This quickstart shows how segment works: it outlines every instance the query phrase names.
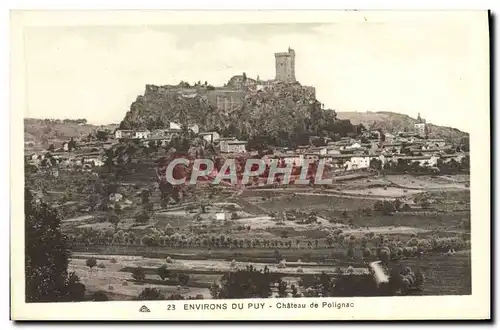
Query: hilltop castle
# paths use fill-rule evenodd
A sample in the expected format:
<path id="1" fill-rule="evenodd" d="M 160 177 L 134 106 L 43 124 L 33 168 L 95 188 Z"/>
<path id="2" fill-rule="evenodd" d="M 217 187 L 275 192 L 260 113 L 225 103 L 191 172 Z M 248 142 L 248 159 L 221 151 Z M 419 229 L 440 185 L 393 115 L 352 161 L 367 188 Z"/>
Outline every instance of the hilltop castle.
<path id="1" fill-rule="evenodd" d="M 245 103 L 248 96 L 257 94 L 261 92 L 275 92 L 280 90 L 284 90 L 295 95 L 302 96 L 306 99 L 315 99 L 315 88 L 313 87 L 300 85 L 296 80 L 295 73 L 295 51 L 289 47 L 288 52 L 281 52 L 275 53 L 275 63 L 276 71 L 274 80 L 263 81 L 258 78 L 254 79 L 247 77 L 246 73 L 234 76 L 222 87 L 216 87 L 206 84 L 197 83 L 193 85 L 183 82 L 177 85 L 166 85 L 162 86 L 146 85 L 146 91 L 145 96 L 157 93 L 169 96 L 179 96 L 185 98 L 201 97 L 220 111 L 228 113 L 239 107 Z"/>

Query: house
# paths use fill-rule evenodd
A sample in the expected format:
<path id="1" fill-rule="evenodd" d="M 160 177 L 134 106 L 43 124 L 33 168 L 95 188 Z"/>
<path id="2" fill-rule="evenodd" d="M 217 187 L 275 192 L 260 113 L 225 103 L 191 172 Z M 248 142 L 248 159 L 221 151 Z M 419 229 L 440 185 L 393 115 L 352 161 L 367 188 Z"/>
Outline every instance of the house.
<path id="1" fill-rule="evenodd" d="M 144 139 L 149 137 L 151 133 L 149 130 L 137 130 L 139 131 L 135 131 L 133 135 L 133 138 L 138 139 Z"/>
<path id="2" fill-rule="evenodd" d="M 151 137 L 144 139 L 141 140 L 144 146 L 149 146 L 151 142 L 158 146 L 167 146 L 170 141 L 171 141 L 171 137 L 169 136 L 154 136 L 156 137 Z"/>
<path id="3" fill-rule="evenodd" d="M 202 137 L 205 140 L 211 143 L 213 143 L 218 140 L 220 139 L 220 135 L 216 132 L 212 131 L 213 132 L 201 132 L 197 134 Z"/>
<path id="4" fill-rule="evenodd" d="M 232 140 L 220 141 L 220 149 L 222 153 L 245 153 L 246 149 L 247 141 L 243 141 L 237 140 Z"/>
<path id="5" fill-rule="evenodd" d="M 452 159 L 460 163 L 462 160 L 466 155 L 467 154 L 459 153 L 461 154 L 441 155 L 440 157 L 442 161 L 446 163 L 447 162 L 451 161 Z"/>
<path id="6" fill-rule="evenodd" d="M 116 129 L 115 132 L 115 139 L 130 138 L 133 136 L 134 132 L 133 130 L 126 130 Z"/>
<path id="7" fill-rule="evenodd" d="M 429 155 L 425 156 L 394 156 L 393 158 L 393 162 L 398 162 L 399 159 L 406 160 L 410 166 L 412 164 L 415 162 L 418 162 L 420 166 L 428 166 L 433 167 L 437 166 L 437 162 L 439 158 L 438 156 L 432 156 Z"/>
<path id="8" fill-rule="evenodd" d="M 308 153 L 312 153 L 320 155 L 326 155 L 327 153 L 327 148 L 325 147 L 312 147 L 308 149 Z"/>
<path id="9" fill-rule="evenodd" d="M 335 147 L 329 146 L 327 148 L 326 154 L 329 155 L 340 155 L 341 153 L 339 149 Z"/>
<path id="10" fill-rule="evenodd" d="M 299 146 L 296 148 L 296 152 L 298 153 L 302 153 L 306 152 L 309 148 L 309 146 L 306 146 L 302 145 L 304 146 Z"/>
<path id="11" fill-rule="evenodd" d="M 338 155 L 329 155 L 325 156 L 325 159 L 329 162 L 335 167 L 340 168 L 345 170 L 348 165 L 350 164 L 350 159 L 355 155 L 351 154 L 340 154 Z"/>
<path id="12" fill-rule="evenodd" d="M 384 143 L 381 148 L 382 152 L 386 153 L 387 154 L 391 154 L 395 153 L 399 154 L 401 151 L 402 147 L 402 143 L 397 143 L 397 142 L 395 143 Z"/>
<path id="13" fill-rule="evenodd" d="M 273 155 L 273 159 L 275 159 L 280 162 L 283 160 L 286 164 L 290 164 L 293 166 L 301 167 L 303 164 L 304 156 L 303 154 L 293 153 L 275 153 L 277 154 Z"/>
<path id="14" fill-rule="evenodd" d="M 435 147 L 440 148 L 445 147 L 446 143 L 445 140 L 441 139 L 428 139 L 427 141 L 426 139 L 427 145 L 427 147 Z"/>
<path id="15" fill-rule="evenodd" d="M 367 155 L 356 155 L 350 158 L 352 168 L 355 169 L 369 168 L 370 164 L 370 160 L 371 158 Z"/>
<path id="16" fill-rule="evenodd" d="M 345 146 L 346 151 L 347 150 L 354 149 L 358 149 L 362 147 L 360 143 L 358 142 L 354 142 L 356 143 L 353 143 L 349 145 Z"/>
<path id="17" fill-rule="evenodd" d="M 390 144 L 394 142 L 395 136 L 393 134 L 387 133 L 385 135 L 384 133 L 385 141 L 385 142 Z"/>

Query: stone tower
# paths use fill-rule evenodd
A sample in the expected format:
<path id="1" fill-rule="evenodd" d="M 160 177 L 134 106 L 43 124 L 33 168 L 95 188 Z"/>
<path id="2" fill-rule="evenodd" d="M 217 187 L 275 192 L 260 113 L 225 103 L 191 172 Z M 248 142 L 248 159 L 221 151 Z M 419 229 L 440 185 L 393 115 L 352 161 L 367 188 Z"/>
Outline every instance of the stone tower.
<path id="1" fill-rule="evenodd" d="M 295 51 L 289 47 L 287 52 L 275 53 L 276 73 L 276 80 L 288 83 L 294 82 L 296 81 L 295 76 Z"/>
<path id="2" fill-rule="evenodd" d="M 414 128 L 416 133 L 420 136 L 423 137 L 427 137 L 428 133 L 427 126 L 425 120 L 421 118 L 420 114 L 419 112 L 417 119 L 417 123 L 414 124 Z"/>

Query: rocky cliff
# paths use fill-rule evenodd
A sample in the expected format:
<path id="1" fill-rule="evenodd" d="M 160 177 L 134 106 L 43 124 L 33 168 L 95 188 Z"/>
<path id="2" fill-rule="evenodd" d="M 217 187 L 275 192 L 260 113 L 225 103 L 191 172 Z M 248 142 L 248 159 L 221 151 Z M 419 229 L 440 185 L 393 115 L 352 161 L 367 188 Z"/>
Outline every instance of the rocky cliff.
<path id="1" fill-rule="evenodd" d="M 217 88 L 202 86 L 188 88 L 184 86 L 166 87 L 147 86 L 144 95 L 138 96 L 131 106 L 120 126 L 122 129 L 153 128 L 168 127 L 169 122 L 175 122 L 187 126 L 198 124 L 201 130 L 211 131 L 215 130 L 224 135 L 231 135 L 251 141 L 263 140 L 262 143 L 287 146 L 307 143 L 309 136 L 344 136 L 351 132 L 356 132 L 356 128 L 347 121 L 337 120 L 335 111 L 322 109 L 321 105 L 315 97 L 313 89 L 296 83 L 290 84 L 280 83 L 259 89 L 243 89 Z"/>

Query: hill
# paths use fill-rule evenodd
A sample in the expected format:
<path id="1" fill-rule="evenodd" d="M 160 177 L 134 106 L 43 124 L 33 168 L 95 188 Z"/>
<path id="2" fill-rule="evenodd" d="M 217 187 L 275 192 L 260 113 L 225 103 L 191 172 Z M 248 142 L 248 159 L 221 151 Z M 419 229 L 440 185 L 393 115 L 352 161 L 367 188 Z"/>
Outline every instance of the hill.
<path id="1" fill-rule="evenodd" d="M 226 87 L 208 89 L 203 87 L 185 87 L 180 93 L 178 86 L 170 87 L 152 88 L 147 86 L 144 95 L 140 95 L 131 106 L 119 128 L 126 129 L 151 129 L 168 127 L 168 122 L 173 121 L 187 127 L 196 124 L 204 131 L 217 131 L 224 136 L 232 136 L 249 141 L 249 146 L 256 145 L 269 145 L 294 147 L 298 145 L 309 144 L 309 139 L 315 136 L 334 138 L 339 138 L 348 134 L 356 134 L 358 128 L 353 126 L 349 121 L 337 120 L 335 111 L 323 109 L 320 102 L 315 98 L 312 88 L 295 83 L 291 84 L 278 83 L 258 91 L 241 86 L 230 89 Z M 221 107 L 220 102 L 211 102 L 212 93 L 229 94 L 232 102 Z M 221 95 L 216 94 L 212 99 L 217 100 Z"/>
<path id="2" fill-rule="evenodd" d="M 85 119 L 77 120 L 71 120 L 67 119 L 63 120 L 55 119 L 46 119 L 24 118 L 24 138 L 25 144 L 29 144 L 35 147 L 40 146 L 46 147 L 51 143 L 59 144 L 72 138 L 77 138 L 91 134 L 95 134 L 96 131 L 101 130 L 108 130 L 112 131 L 118 126 L 114 124 L 99 126 L 97 125 L 87 124 Z"/>
<path id="3" fill-rule="evenodd" d="M 404 114 L 389 112 L 369 112 L 337 112 L 337 117 L 341 119 L 350 120 L 352 124 L 361 124 L 368 129 L 374 129 L 372 130 L 382 129 L 383 132 L 396 133 L 405 129 L 412 131 L 414 123 L 417 123 L 417 119 Z M 455 128 L 428 124 L 429 134 L 429 138 L 438 138 L 443 139 L 449 142 L 456 142 L 469 137 L 468 133 L 459 130 Z"/>

